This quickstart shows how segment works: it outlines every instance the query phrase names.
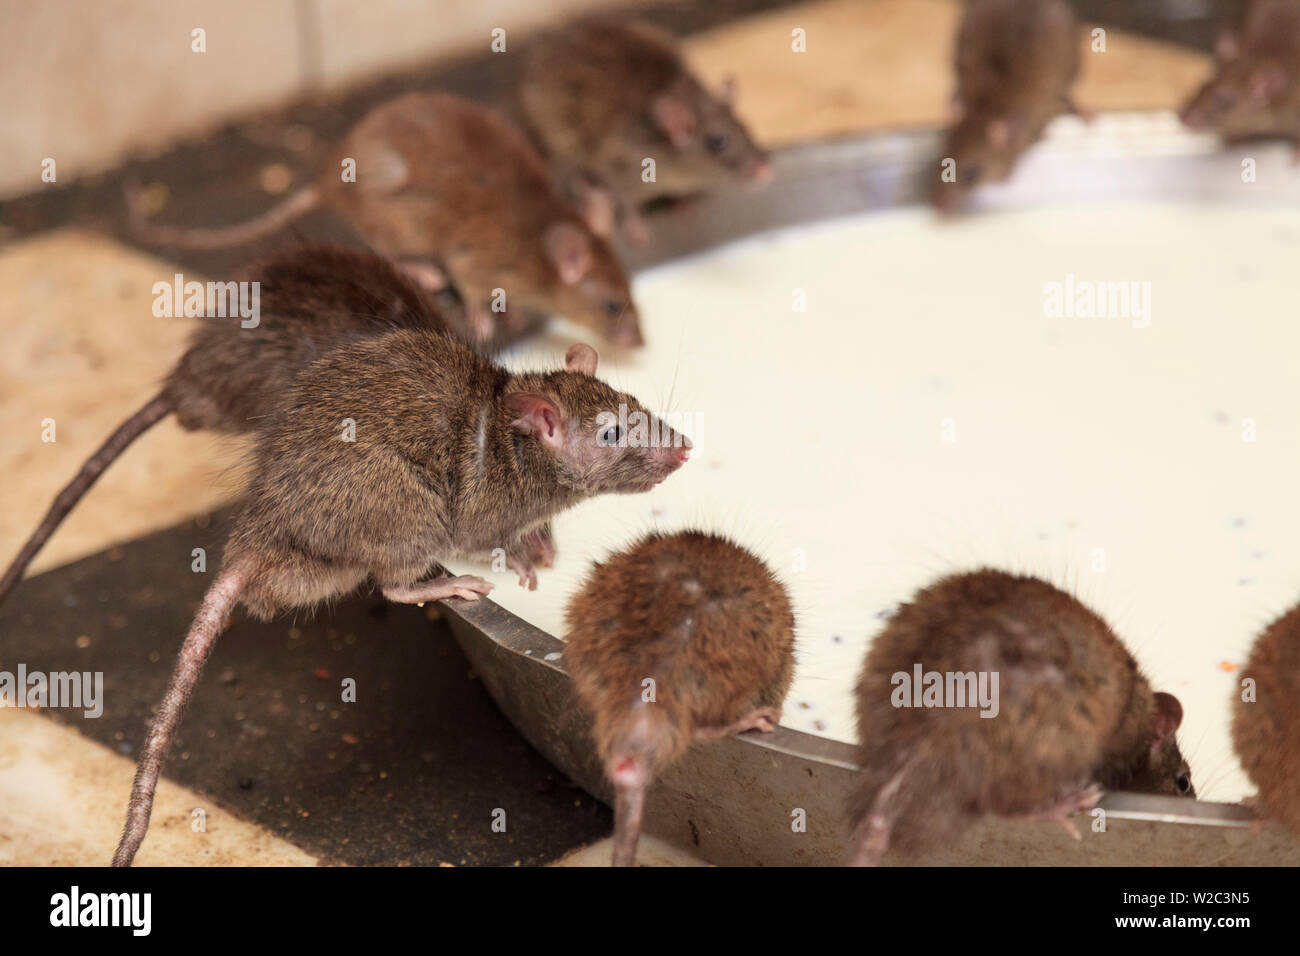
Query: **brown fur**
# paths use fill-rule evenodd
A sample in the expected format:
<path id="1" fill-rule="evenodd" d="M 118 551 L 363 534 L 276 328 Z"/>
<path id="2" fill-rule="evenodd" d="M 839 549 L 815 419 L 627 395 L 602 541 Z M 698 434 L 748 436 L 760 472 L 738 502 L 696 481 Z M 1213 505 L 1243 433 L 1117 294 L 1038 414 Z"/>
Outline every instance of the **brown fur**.
<path id="1" fill-rule="evenodd" d="M 1244 769 L 1258 790 L 1258 799 L 1262 814 L 1300 832 L 1300 742 L 1300 605 L 1270 624 L 1256 641 L 1240 677 L 1255 680 L 1255 702 L 1242 702 L 1240 685 L 1234 692 L 1231 730 L 1235 748 Z"/>
<path id="2" fill-rule="evenodd" d="M 255 328 L 242 328 L 238 318 L 208 318 L 193 332 L 190 345 L 164 383 L 161 393 L 127 419 L 87 462 L 59 495 L 0 581 L 0 601 L 11 591 L 42 546 L 90 487 L 135 438 L 173 411 L 186 430 L 210 429 L 227 433 L 247 433 L 278 403 L 298 369 L 344 341 L 403 327 L 437 330 L 461 328 L 462 313 L 438 308 L 407 278 L 383 258 L 370 253 L 329 247 L 303 246 L 267 259 L 249 270 L 246 278 L 260 282 L 260 322 Z"/>
<path id="3" fill-rule="evenodd" d="M 168 377 L 163 392 L 184 428 L 239 433 L 251 431 L 288 389 L 297 370 L 343 342 L 400 328 L 420 328 L 436 331 L 460 331 L 418 286 L 386 259 L 373 253 L 337 247 L 306 246 L 266 259 L 248 270 L 248 277 L 260 283 L 261 322 L 254 328 L 242 328 L 238 319 L 205 318 L 193 334 L 190 345 Z"/>
<path id="4" fill-rule="evenodd" d="M 511 374 L 446 335 L 423 329 L 401 329 L 378 336 L 347 341 L 299 372 L 277 412 L 260 422 L 251 489 L 228 542 L 222 566 L 187 637 L 152 732 L 143 748 L 114 865 L 129 866 L 146 834 L 156 782 L 163 759 L 215 639 L 236 602 L 264 619 L 283 608 L 302 608 L 343 595 L 371 577 L 391 600 L 412 603 L 449 598 L 475 600 L 491 586 L 472 576 L 421 581 L 439 560 L 504 547 L 524 583 L 530 583 L 534 537 L 556 512 L 596 493 L 641 491 L 662 480 L 686 460 L 689 441 L 666 429 L 659 445 L 608 442 L 613 426 L 601 413 L 645 412 L 637 401 L 595 379 L 597 354 L 584 344 L 569 348 L 564 371 Z M 345 419 L 355 424 L 355 441 L 343 441 Z"/>
<path id="5" fill-rule="evenodd" d="M 466 303 L 480 339 L 510 338 L 524 330 L 530 310 L 567 316 L 626 346 L 642 344 L 626 272 L 610 247 L 565 203 L 545 164 L 523 134 L 493 110 L 449 94 L 411 92 L 379 106 L 358 122 L 332 153 L 318 180 L 308 188 L 312 202 L 285 201 L 297 214 L 322 204 L 349 221 L 374 249 L 404 264 L 432 265 L 445 273 Z M 195 234 L 209 247 L 224 234 L 230 245 L 251 241 L 283 224 L 284 217 L 269 216 L 221 231 L 152 228 L 154 240 L 189 246 Z M 550 236 L 566 235 L 563 248 L 580 262 L 566 275 Z M 356 182 L 342 181 L 343 161 L 355 160 Z M 495 288 L 505 290 L 505 312 L 492 312 Z"/>
<path id="6" fill-rule="evenodd" d="M 627 550 L 596 565 L 567 609 L 568 642 L 565 653 L 579 703 L 594 716 L 593 733 L 599 753 L 618 789 L 618 767 L 625 759 L 634 762 L 638 795 L 658 772 L 680 756 L 694 742 L 730 730 L 759 708 L 774 710 L 773 727 L 793 677 L 794 617 L 786 591 L 765 564 L 743 548 L 719 536 L 696 530 L 669 535 L 651 534 Z M 643 680 L 655 680 L 655 702 L 643 701 Z"/>
<path id="7" fill-rule="evenodd" d="M 333 208 L 349 219 L 376 247 L 396 257 L 435 257 L 443 263 L 468 304 L 488 308 L 493 288 L 504 288 L 510 308 L 534 309 L 565 315 L 623 344 L 638 344 L 637 318 L 625 272 L 607 243 L 593 234 L 562 200 L 544 163 L 522 133 L 495 112 L 448 94 L 410 93 L 376 109 L 354 128 L 336 154 L 357 158 L 358 183 L 339 183 L 337 161 L 326 174 Z M 565 283 L 548 253 L 543 236 L 561 223 L 578 230 L 591 258 L 590 270 L 576 283 Z M 399 169 L 391 178 L 375 182 L 368 171 L 376 167 Z"/>
<path id="8" fill-rule="evenodd" d="M 1022 154 L 1039 139 L 1048 122 L 1061 112 L 1074 111 L 1069 94 L 1079 72 L 1079 24 L 1071 7 L 1063 0 L 973 0 L 966 10 L 956 42 L 957 106 L 958 116 L 948 133 L 942 156 L 956 160 L 956 182 L 936 182 L 932 201 L 942 209 L 955 209 L 964 204 L 970 190 L 981 183 L 1005 180 Z"/>
<path id="9" fill-rule="evenodd" d="M 1300 0 L 1255 0 L 1245 10 L 1241 22 L 1221 35 L 1217 50 L 1218 70 L 1192 97 L 1180 113 L 1185 124 L 1195 129 L 1213 130 L 1230 142 L 1258 136 L 1285 137 L 1300 146 Z"/>
<path id="10" fill-rule="evenodd" d="M 1156 740 L 1158 702 L 1131 655 L 1103 620 L 1071 596 L 1039 580 L 988 569 L 947 577 L 919 591 L 874 639 L 855 690 L 862 771 L 849 808 L 856 828 L 874 814 L 889 825 L 889 844 L 908 854 L 952 838 L 979 815 L 1030 816 L 1056 805 L 1088 784 L 1171 794 L 1180 793 L 1179 776 L 1185 773 L 1190 794 L 1190 776 L 1170 728 Z M 894 673 L 911 673 L 918 662 L 926 672 L 998 672 L 1000 709 L 996 717 L 980 717 L 978 707 L 895 707 L 891 701 Z"/>
<path id="11" fill-rule="evenodd" d="M 611 191 L 618 204 L 633 208 L 658 197 L 690 194 L 763 174 L 767 160 L 724 99 L 709 93 L 689 71 L 672 36 L 647 24 L 597 17 L 575 23 L 540 38 L 530 47 L 518 87 L 518 100 L 528 126 L 553 160 Z M 655 118 L 653 103 L 657 97 L 669 97 L 695 117 L 695 132 L 675 144 Z M 647 156 L 656 159 L 656 182 L 642 182 L 642 160 Z M 708 147 L 709 137 L 725 137 L 725 148 L 715 152 Z"/>
<path id="12" fill-rule="evenodd" d="M 420 579 L 435 562 L 459 554 L 481 554 L 499 547 L 514 555 L 526 551 L 522 538 L 560 511 L 593 494 L 644 490 L 676 469 L 681 451 L 670 429 L 665 447 L 599 447 L 599 412 L 644 409 L 637 400 L 588 375 L 572 371 L 511 374 L 449 338 L 425 331 L 402 330 L 336 350 L 300 373 L 277 414 L 266 421 L 256 453 L 256 476 L 227 550 L 226 563 L 256 568 L 242 599 L 254 614 L 266 616 L 281 608 L 305 606 L 342 594 L 371 576 L 382 586 L 405 586 Z M 566 446 L 558 453 L 517 428 L 508 401 L 512 394 L 545 395 L 561 412 Z M 340 440 L 344 419 L 355 421 L 355 443 Z"/>

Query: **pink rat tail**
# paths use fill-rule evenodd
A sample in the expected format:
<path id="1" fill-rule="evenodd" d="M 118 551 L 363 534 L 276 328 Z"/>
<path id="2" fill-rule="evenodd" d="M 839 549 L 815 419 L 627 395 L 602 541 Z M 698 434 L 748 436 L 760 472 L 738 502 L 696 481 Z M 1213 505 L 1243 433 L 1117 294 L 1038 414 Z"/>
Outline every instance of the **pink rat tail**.
<path id="1" fill-rule="evenodd" d="M 270 234 L 317 207 L 322 201 L 321 189 L 313 184 L 298 190 L 263 214 L 245 222 L 225 227 L 203 228 L 185 228 L 153 224 L 147 219 L 138 184 L 128 184 L 125 188 L 129 222 L 133 231 L 141 240 L 154 245 L 168 245 L 186 249 L 218 249 L 241 245 Z"/>
<path id="2" fill-rule="evenodd" d="M 634 866 L 636 862 L 636 853 L 642 823 L 645 792 L 650 780 L 650 772 L 644 757 L 628 755 L 620 758 L 611 771 L 615 791 L 613 853 L 611 865 L 616 867 Z"/>
<path id="3" fill-rule="evenodd" d="M 74 478 L 60 491 L 41 522 L 0 580 L 0 603 L 4 600 L 22 577 L 29 564 L 61 523 L 101 475 L 134 440 L 172 411 L 172 403 L 163 393 L 152 399 L 120 425 L 96 452 L 87 460 Z"/>
<path id="4" fill-rule="evenodd" d="M 859 786 L 850 801 L 849 816 L 854 825 L 851 843 L 853 854 L 849 866 L 879 866 L 887 851 L 894 849 L 908 855 L 954 840 L 971 820 L 970 806 L 973 802 L 969 781 L 959 765 L 940 752 L 923 744 L 907 754 L 888 754 L 888 747 L 881 747 L 865 764 Z"/>
<path id="5" fill-rule="evenodd" d="M 603 750 L 608 774 L 614 786 L 615 827 L 612 866 L 634 866 L 642 822 L 645 793 L 657 769 L 665 766 L 689 746 L 689 737 L 676 719 L 670 714 L 668 704 L 639 701 L 625 720 L 617 727 Z"/>
<path id="6" fill-rule="evenodd" d="M 130 867 L 147 831 L 161 766 L 211 650 L 227 623 L 249 577 L 249 572 L 241 566 L 223 568 L 205 594 L 182 646 L 164 697 L 158 707 L 140 754 L 129 800 L 126 820 L 121 838 L 113 859 L 113 867 Z"/>

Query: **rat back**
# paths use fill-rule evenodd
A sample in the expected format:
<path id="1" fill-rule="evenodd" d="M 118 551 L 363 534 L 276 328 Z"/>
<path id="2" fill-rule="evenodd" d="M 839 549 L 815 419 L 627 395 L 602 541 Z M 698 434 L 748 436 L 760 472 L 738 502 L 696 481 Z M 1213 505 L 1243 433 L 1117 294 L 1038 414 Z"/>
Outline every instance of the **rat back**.
<path id="1" fill-rule="evenodd" d="M 1099 768 L 1147 745 L 1140 729 L 1152 695 L 1135 662 L 1102 619 L 1067 594 L 1037 579 L 988 570 L 947 577 L 917 593 L 874 640 L 856 687 L 857 713 L 863 777 L 849 807 L 855 825 L 884 807 L 894 816 L 892 844 L 910 852 L 957 832 L 969 819 L 988 813 L 1012 816 L 1033 813 L 1091 782 Z M 941 674 L 940 695 L 925 698 L 926 674 Z"/>
<path id="2" fill-rule="evenodd" d="M 597 16 L 540 37 L 530 47 L 518 89 L 520 107 L 528 126 L 550 157 L 582 171 L 611 189 L 621 200 L 634 205 L 664 195 L 681 195 L 767 174 L 766 158 L 732 111 L 726 97 L 713 96 L 690 72 L 672 35 L 647 24 Z M 642 176 L 644 157 L 655 158 L 655 178 L 647 182 Z"/>
<path id="3" fill-rule="evenodd" d="M 522 132 L 489 108 L 446 94 L 411 93 L 378 107 L 357 124 L 338 149 L 337 161 L 355 163 L 356 182 L 322 182 L 332 208 L 347 219 L 379 251 L 398 260 L 435 261 L 447 274 L 470 312 L 489 325 L 506 325 L 485 334 L 518 334 L 529 310 L 562 315 L 600 331 L 622 345 L 639 346 L 641 338 L 625 269 L 610 245 L 594 233 L 565 200 L 546 166 Z M 507 315 L 492 320 L 504 308 Z"/>
<path id="4" fill-rule="evenodd" d="M 631 125 L 642 121 L 649 97 L 668 88 L 685 70 L 671 36 L 647 25 L 622 23 L 597 17 L 566 26 L 563 30 L 542 35 L 530 45 L 519 86 L 519 100 L 529 127 L 551 155 L 592 160 L 613 138 L 626 137 Z"/>
<path id="5" fill-rule="evenodd" d="M 356 160 L 356 183 L 336 182 L 331 184 L 330 201 L 333 208 L 352 222 L 378 249 L 395 257 L 435 256 L 442 259 L 458 280 L 491 285 L 504 281 L 505 268 L 525 271 L 533 281 L 542 282 L 539 245 L 536 238 L 555 220 L 573 217 L 552 182 L 544 162 L 521 132 L 492 110 L 447 94 L 412 92 L 379 107 L 357 124 L 338 150 L 339 157 Z"/>
<path id="6" fill-rule="evenodd" d="M 189 347 L 167 379 L 165 393 L 183 427 L 241 433 L 254 429 L 258 419 L 268 414 L 288 389 L 295 373 L 344 341 L 402 328 L 448 331 L 450 327 L 441 309 L 385 258 L 368 252 L 336 247 L 307 245 L 270 258 L 247 271 L 260 287 L 260 314 L 255 327 L 243 328 L 239 317 L 205 319 L 195 332 Z"/>
<path id="7" fill-rule="evenodd" d="M 567 610 L 568 644 L 565 652 L 580 703 L 595 716 L 594 735 L 603 759 L 614 762 L 629 751 L 646 757 L 650 775 L 680 755 L 699 732 L 729 726 L 758 707 L 780 707 L 793 678 L 793 613 L 784 588 L 760 559 L 724 538 L 695 530 L 671 535 L 651 534 L 630 549 L 599 563 Z"/>
<path id="8" fill-rule="evenodd" d="M 1231 731 L 1235 749 L 1244 769 L 1257 788 L 1263 813 L 1300 833 L 1300 790 L 1295 782 L 1300 778 L 1300 605 L 1269 625 L 1257 640 L 1240 677 L 1254 680 L 1254 701 L 1243 701 L 1240 685 L 1234 693 Z"/>
<path id="9" fill-rule="evenodd" d="M 303 606 L 356 586 L 372 574 L 381 585 L 408 584 L 421 578 L 439 558 L 447 557 L 458 537 L 456 506 L 464 486 L 463 471 L 474 465 L 472 444 L 481 410 L 489 406 L 508 374 L 447 336 L 420 329 L 405 329 L 344 344 L 302 370 L 276 409 L 260 419 L 254 478 L 226 552 L 225 564 L 271 569 L 251 579 L 242 599 L 253 613 L 267 617 L 279 607 Z"/>
<path id="10" fill-rule="evenodd" d="M 973 186 L 1007 179 L 1021 155 L 1039 139 L 1049 121 L 1058 114 L 1073 108 L 1069 93 L 1079 69 L 1078 23 L 1071 8 L 1062 0 L 975 0 L 968 7 L 957 37 L 955 119 L 946 136 L 942 156 L 955 162 L 955 180 L 936 179 L 931 199 L 940 210 L 951 211 L 961 207 Z"/>
<path id="11" fill-rule="evenodd" d="M 450 337 L 424 329 L 401 329 L 346 342 L 297 373 L 283 401 L 259 421 L 251 489 L 227 550 L 226 565 L 243 569 L 250 580 L 242 600 L 257 614 L 268 615 L 277 607 L 308 605 L 351 589 L 370 576 L 384 589 L 404 589 L 421 580 L 437 560 L 502 550 L 516 555 L 524 537 L 565 508 L 595 494 L 647 491 L 689 459 L 689 441 L 665 425 L 643 444 L 637 431 L 612 440 L 611 409 L 626 407 L 659 425 L 632 396 L 616 391 L 595 377 L 597 355 L 588 345 L 571 346 L 562 371 L 510 373 Z"/>
<path id="12" fill-rule="evenodd" d="M 1059 100 L 1077 76 L 1080 56 L 1077 18 L 1066 0 L 974 0 L 968 7 L 959 32 L 957 47 L 958 94 L 969 111 L 1040 102 L 1059 112 Z"/>

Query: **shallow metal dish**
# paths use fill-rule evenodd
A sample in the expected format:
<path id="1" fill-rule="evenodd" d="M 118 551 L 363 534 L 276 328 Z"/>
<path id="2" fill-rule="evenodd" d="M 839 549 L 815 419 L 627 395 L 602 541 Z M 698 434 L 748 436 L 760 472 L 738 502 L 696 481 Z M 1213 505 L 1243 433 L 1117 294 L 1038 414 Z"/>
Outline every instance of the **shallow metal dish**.
<path id="1" fill-rule="evenodd" d="M 645 830 L 692 851 L 711 863 L 750 865 L 822 865 L 843 863 L 847 839 L 843 808 L 855 769 L 855 750 L 850 744 L 782 728 L 771 734 L 750 734 L 693 749 L 659 779 L 647 800 Z M 1268 143 L 1223 152 L 1213 138 L 1185 133 L 1172 113 L 1106 114 L 1089 125 L 1063 118 L 1024 161 L 1011 183 L 986 188 L 977 198 L 974 210 L 1086 199 L 1191 199 L 1207 201 L 1300 203 L 1300 174 L 1290 164 L 1290 148 Z M 881 133 L 857 139 L 792 147 L 775 155 L 776 180 L 760 191 L 737 190 L 713 195 L 688 214 L 656 217 L 653 246 L 627 252 L 628 265 L 636 271 L 774 228 L 921 202 L 939 159 L 940 135 L 931 131 Z M 1073 842 L 1058 827 L 985 820 L 958 843 L 915 862 L 936 864 L 1133 865 L 1300 865 L 1300 843 L 1275 827 L 1257 825 L 1246 807 L 1112 792 L 1104 796 L 1105 832 L 1081 818 L 1082 842 Z M 564 643 L 485 598 L 474 604 L 444 604 L 455 635 L 498 705 L 531 744 L 584 788 L 607 802 L 612 797 L 588 735 L 588 721 L 575 705 L 562 659 Z M 1257 162 L 1256 182 L 1243 183 L 1241 173 L 1245 156 Z M 794 830 L 802 810 L 806 831 Z"/>

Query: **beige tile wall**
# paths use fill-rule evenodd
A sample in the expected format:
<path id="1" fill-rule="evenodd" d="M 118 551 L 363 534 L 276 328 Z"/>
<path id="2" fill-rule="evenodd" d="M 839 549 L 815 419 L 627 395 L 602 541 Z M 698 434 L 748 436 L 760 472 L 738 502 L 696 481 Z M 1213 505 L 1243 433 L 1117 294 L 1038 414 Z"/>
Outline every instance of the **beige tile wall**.
<path id="1" fill-rule="evenodd" d="M 0 126 L 0 199 L 40 188 L 42 160 L 54 158 L 59 183 L 111 167 L 133 152 L 158 150 L 182 137 L 209 130 L 231 116 L 283 103 L 316 89 L 335 90 L 379 74 L 442 56 L 487 47 L 493 26 L 507 29 L 507 45 L 538 25 L 595 8 L 628 4 L 631 0 L 40 0 L 0 0 L 0 98 L 5 114 Z M 196 27 L 206 30 L 206 53 L 193 52 L 191 32 Z"/>

